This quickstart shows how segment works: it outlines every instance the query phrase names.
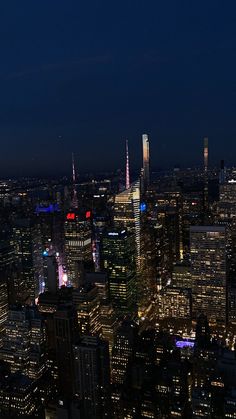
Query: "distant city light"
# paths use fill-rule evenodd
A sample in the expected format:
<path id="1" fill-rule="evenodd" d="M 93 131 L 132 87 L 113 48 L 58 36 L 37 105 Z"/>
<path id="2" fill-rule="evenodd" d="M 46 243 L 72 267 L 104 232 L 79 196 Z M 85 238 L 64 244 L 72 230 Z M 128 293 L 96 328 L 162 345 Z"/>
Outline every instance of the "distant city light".
<path id="1" fill-rule="evenodd" d="M 75 220 L 75 213 L 68 213 L 66 217 L 67 220 Z"/>
<path id="2" fill-rule="evenodd" d="M 140 204 L 140 211 L 142 212 L 146 211 L 147 207 L 146 202 L 145 204 L 144 202 Z"/>
<path id="3" fill-rule="evenodd" d="M 91 218 L 91 211 L 86 211 L 86 219 Z"/>
<path id="4" fill-rule="evenodd" d="M 51 204 L 47 206 L 39 205 L 37 205 L 35 210 L 36 214 L 45 213 L 51 213 L 59 211 L 59 207 L 57 203 L 55 204 Z"/>
<path id="5" fill-rule="evenodd" d="M 63 285 L 66 285 L 68 281 L 68 277 L 66 273 L 64 273 L 62 277 L 63 283 Z"/>

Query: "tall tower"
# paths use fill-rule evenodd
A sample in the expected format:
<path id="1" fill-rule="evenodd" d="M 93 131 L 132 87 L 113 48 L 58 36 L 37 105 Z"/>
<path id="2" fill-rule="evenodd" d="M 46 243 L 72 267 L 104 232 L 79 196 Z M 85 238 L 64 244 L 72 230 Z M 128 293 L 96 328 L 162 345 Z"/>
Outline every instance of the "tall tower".
<path id="1" fill-rule="evenodd" d="M 149 141 L 148 136 L 147 134 L 143 134 L 142 137 L 143 155 L 143 178 L 144 188 L 145 190 L 148 186 L 150 182 L 150 165 L 149 146 Z"/>
<path id="2" fill-rule="evenodd" d="M 109 352 L 108 342 L 102 340 L 95 336 L 85 335 L 79 344 L 73 346 L 74 360 L 75 390 L 81 403 L 82 411 L 83 412 L 81 417 L 88 418 L 105 418 L 111 417 L 110 406 L 110 375 Z"/>
<path id="3" fill-rule="evenodd" d="M 224 184 L 226 179 L 225 167 L 224 160 L 221 160 L 220 165 L 219 183 L 222 184 Z"/>
<path id="4" fill-rule="evenodd" d="M 73 186 L 73 190 L 72 207 L 74 208 L 78 208 L 78 200 L 76 186 L 76 175 L 74 159 L 74 153 L 72 153 L 72 172 Z"/>
<path id="5" fill-rule="evenodd" d="M 79 284 L 80 271 L 81 267 L 84 263 L 92 263 L 92 237 L 90 215 L 89 211 L 85 215 L 77 213 L 78 211 L 67 213 L 64 225 L 64 248 L 66 261 L 68 280 L 70 285 L 71 285 L 75 288 L 77 288 Z"/>
<path id="6" fill-rule="evenodd" d="M 208 137 L 205 137 L 204 140 L 204 172 L 207 172 L 208 170 L 208 160 L 209 156 L 208 141 Z"/>
<path id="7" fill-rule="evenodd" d="M 205 137 L 204 140 L 204 210 L 207 210 L 208 208 L 208 168 L 209 152 L 208 141 L 208 137 Z"/>
<path id="8" fill-rule="evenodd" d="M 210 323 L 215 323 L 226 324 L 227 299 L 226 294 L 227 288 L 226 255 L 227 239 L 225 226 L 190 226 L 191 255 L 191 268 L 192 282 L 193 304 L 193 317 L 196 318 L 201 314 L 206 315 Z"/>
<path id="9" fill-rule="evenodd" d="M 129 153 L 128 144 L 128 140 L 126 140 L 126 190 L 130 188 L 130 178 L 129 161 Z"/>
<path id="10" fill-rule="evenodd" d="M 140 179 L 131 184 L 130 188 L 120 193 L 115 196 L 114 209 L 114 219 L 113 219 L 115 227 L 120 227 L 127 228 L 128 231 L 134 232 L 135 236 L 136 246 L 136 256 L 137 268 L 139 268 L 140 264 L 141 245 L 140 228 Z"/>
<path id="11" fill-rule="evenodd" d="M 133 312 L 135 308 L 136 292 L 136 280 L 135 257 L 135 239 L 134 234 L 128 233 L 126 229 L 121 227 L 106 232 L 103 237 L 102 248 L 102 255 L 104 268 L 108 273 L 110 298 L 115 309 L 119 314 L 123 313 L 127 314 Z"/>

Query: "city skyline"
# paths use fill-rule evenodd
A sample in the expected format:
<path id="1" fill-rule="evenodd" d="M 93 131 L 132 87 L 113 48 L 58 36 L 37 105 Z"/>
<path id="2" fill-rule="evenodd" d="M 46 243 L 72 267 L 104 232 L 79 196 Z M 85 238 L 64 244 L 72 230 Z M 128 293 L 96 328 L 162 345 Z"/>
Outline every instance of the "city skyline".
<path id="1" fill-rule="evenodd" d="M 0 72 L 0 405 L 0 419 L 201 419 L 236 418 L 236 126 L 235 122 L 236 24 L 236 2 L 206 2 L 112 1 L 70 2 L 42 0 L 1 5 L 0 22 L 1 67 Z"/>
<path id="2" fill-rule="evenodd" d="M 177 169 L 184 170 L 193 168 L 203 170 L 206 174 L 209 169 L 222 169 L 222 163 L 226 169 L 235 166 L 224 159 L 214 160 L 211 158 L 214 153 L 214 144 L 209 143 L 208 137 L 202 137 L 197 145 L 197 157 L 194 163 L 184 164 L 173 164 L 168 165 L 162 162 L 158 165 L 155 164 L 155 153 L 153 153 L 153 144 L 151 139 L 151 153 L 150 150 L 150 138 L 149 134 L 142 134 L 136 143 L 140 145 L 140 152 L 135 153 L 134 146 L 130 152 L 129 139 L 124 140 L 120 150 L 122 157 L 119 165 L 114 164 L 119 161 L 109 162 L 109 166 L 85 166 L 80 164 L 83 160 L 84 156 L 73 151 L 69 151 L 64 154 L 64 161 L 65 165 L 56 171 L 52 170 L 43 169 L 43 171 L 29 170 L 25 168 L 15 171 L 8 170 L 6 173 L 0 173 L 0 178 L 4 178 L 15 179 L 23 177 L 41 178 L 39 177 L 51 178 L 64 177 L 71 178 L 74 185 L 80 182 L 79 178 L 84 176 L 114 173 L 121 170 L 125 176 L 126 190 L 131 181 L 130 176 L 138 177 L 143 176 L 146 170 L 149 181 L 152 173 L 169 171 Z M 145 144 L 147 140 L 147 147 Z"/>

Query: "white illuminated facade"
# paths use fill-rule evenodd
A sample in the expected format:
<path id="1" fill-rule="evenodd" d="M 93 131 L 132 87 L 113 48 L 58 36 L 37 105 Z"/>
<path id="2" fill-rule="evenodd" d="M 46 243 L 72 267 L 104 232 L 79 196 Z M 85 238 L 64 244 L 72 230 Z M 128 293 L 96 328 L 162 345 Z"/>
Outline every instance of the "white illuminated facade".
<path id="1" fill-rule="evenodd" d="M 148 135 L 143 133 L 142 138 L 143 157 L 143 180 L 145 189 L 149 184 L 150 182 L 150 157 L 149 142 Z"/>
<path id="2" fill-rule="evenodd" d="M 130 188 L 115 196 L 114 209 L 114 225 L 117 227 L 125 227 L 129 231 L 133 232 L 135 236 L 137 263 L 138 267 L 140 263 L 140 179 L 132 183 Z"/>
<path id="3" fill-rule="evenodd" d="M 190 229 L 191 251 L 191 267 L 192 283 L 193 305 L 193 316 L 196 318 L 201 313 L 207 316 L 210 324 L 216 323 L 225 324 L 226 320 L 226 234 L 226 229 L 222 226 L 192 226 Z"/>

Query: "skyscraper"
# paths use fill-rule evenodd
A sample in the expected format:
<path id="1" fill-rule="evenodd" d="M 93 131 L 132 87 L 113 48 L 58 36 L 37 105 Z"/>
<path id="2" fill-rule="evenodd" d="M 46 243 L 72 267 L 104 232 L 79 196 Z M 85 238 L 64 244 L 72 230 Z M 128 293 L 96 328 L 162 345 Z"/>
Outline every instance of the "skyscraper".
<path id="1" fill-rule="evenodd" d="M 90 219 L 90 213 L 89 211 L 85 213 L 85 217 L 77 212 L 71 212 L 67 213 L 65 222 L 64 226 L 65 242 L 65 254 L 67 270 L 68 280 L 71 285 L 75 287 L 78 287 L 80 264 L 86 262 L 92 262 L 92 236 Z"/>
<path id="2" fill-rule="evenodd" d="M 0 342 L 1 342 L 3 331 L 4 333 L 7 318 L 8 308 L 8 304 L 12 302 L 12 299 L 15 299 L 15 294 L 13 272 L 13 265 L 15 260 L 14 247 L 5 239 L 0 238 Z"/>
<path id="3" fill-rule="evenodd" d="M 208 170 L 208 160 L 209 156 L 208 143 L 208 137 L 205 137 L 204 140 L 204 171 L 207 172 Z"/>
<path id="4" fill-rule="evenodd" d="M 75 392 L 81 402 L 83 409 L 83 418 L 88 419 L 96 418 L 103 419 L 111 417 L 110 414 L 110 397 L 109 393 L 110 377 L 109 355 L 108 342 L 103 341 L 97 337 L 93 336 L 84 336 L 81 343 L 73 346 L 75 362 Z"/>
<path id="5" fill-rule="evenodd" d="M 44 279 L 43 283 L 45 292 L 46 291 L 50 291 L 49 292 L 55 293 L 59 285 L 58 271 L 58 267 L 55 255 L 49 255 L 45 253 L 44 255 L 43 253 L 43 263 Z"/>
<path id="6" fill-rule="evenodd" d="M 191 266 L 192 282 L 193 304 L 193 315 L 196 319 L 200 314 L 205 314 L 211 324 L 226 324 L 226 259 L 226 228 L 222 226 L 192 226 L 190 229 L 191 253 Z"/>
<path id="7" fill-rule="evenodd" d="M 3 341 L 3 345 L 0 351 L 0 359 L 6 362 L 10 366 L 11 372 L 20 372 L 34 379 L 40 378 L 46 368 L 45 351 L 45 335 L 44 324 L 40 314 L 35 307 L 30 308 L 16 306 L 9 310 L 6 325 L 5 333 Z"/>
<path id="8" fill-rule="evenodd" d="M 147 134 L 143 134 L 142 137 L 143 155 L 143 180 L 145 191 L 148 186 L 149 186 L 150 180 L 150 168 L 149 141 L 148 136 Z"/>
<path id="9" fill-rule="evenodd" d="M 115 343 L 112 352 L 112 379 L 113 383 L 122 384 L 124 381 L 127 367 L 128 363 L 132 356 L 134 351 L 135 343 L 137 339 L 137 328 L 135 324 L 131 322 L 127 321 L 123 321 L 122 325 L 118 328 L 116 334 L 115 339 Z"/>
<path id="10" fill-rule="evenodd" d="M 136 284 L 135 261 L 135 243 L 133 233 L 128 233 L 126 229 L 114 229 L 112 230 L 108 230 L 104 235 L 102 245 L 102 256 L 104 269 L 108 271 L 110 297 L 115 310 L 119 313 L 130 313 L 133 311 L 136 297 Z"/>
<path id="11" fill-rule="evenodd" d="M 20 263 L 22 271 L 22 275 L 24 282 L 25 291 L 26 291 L 31 302 L 33 302 L 39 293 L 40 287 L 41 277 L 43 274 L 42 244 L 42 239 L 40 231 L 39 225 L 28 218 L 22 219 L 16 219 L 14 226 L 14 243 L 16 251 L 16 254 Z"/>
<path id="12" fill-rule="evenodd" d="M 130 188 L 120 193 L 115 196 L 113 214 L 114 212 L 114 223 L 115 227 L 120 228 L 125 228 L 129 231 L 133 233 L 135 237 L 136 249 L 136 262 L 137 268 L 139 268 L 140 262 L 140 253 L 141 249 L 140 236 L 140 181 L 138 180 L 131 184 Z"/>
<path id="13" fill-rule="evenodd" d="M 208 208 L 208 168 L 209 154 L 208 139 L 206 136 L 204 139 L 204 210 L 206 211 Z"/>
<path id="14" fill-rule="evenodd" d="M 226 179 L 226 172 L 225 167 L 224 160 L 221 160 L 220 165 L 219 181 L 220 184 L 224 184 Z"/>
<path id="15" fill-rule="evenodd" d="M 77 313 L 78 330 L 81 335 L 91 334 L 95 335 L 96 334 L 98 335 L 100 331 L 99 312 L 100 307 L 99 302 L 98 288 L 95 286 L 89 284 L 85 284 L 84 286 L 78 289 L 73 290 L 73 305 Z"/>
<path id="16" fill-rule="evenodd" d="M 74 310 L 68 305 L 61 305 L 55 313 L 54 316 L 54 338 L 56 353 L 56 361 L 58 369 L 58 375 L 59 385 L 61 396 L 67 398 L 71 398 L 73 387 L 74 370 L 73 365 L 73 344 L 76 337 L 76 314 Z"/>

